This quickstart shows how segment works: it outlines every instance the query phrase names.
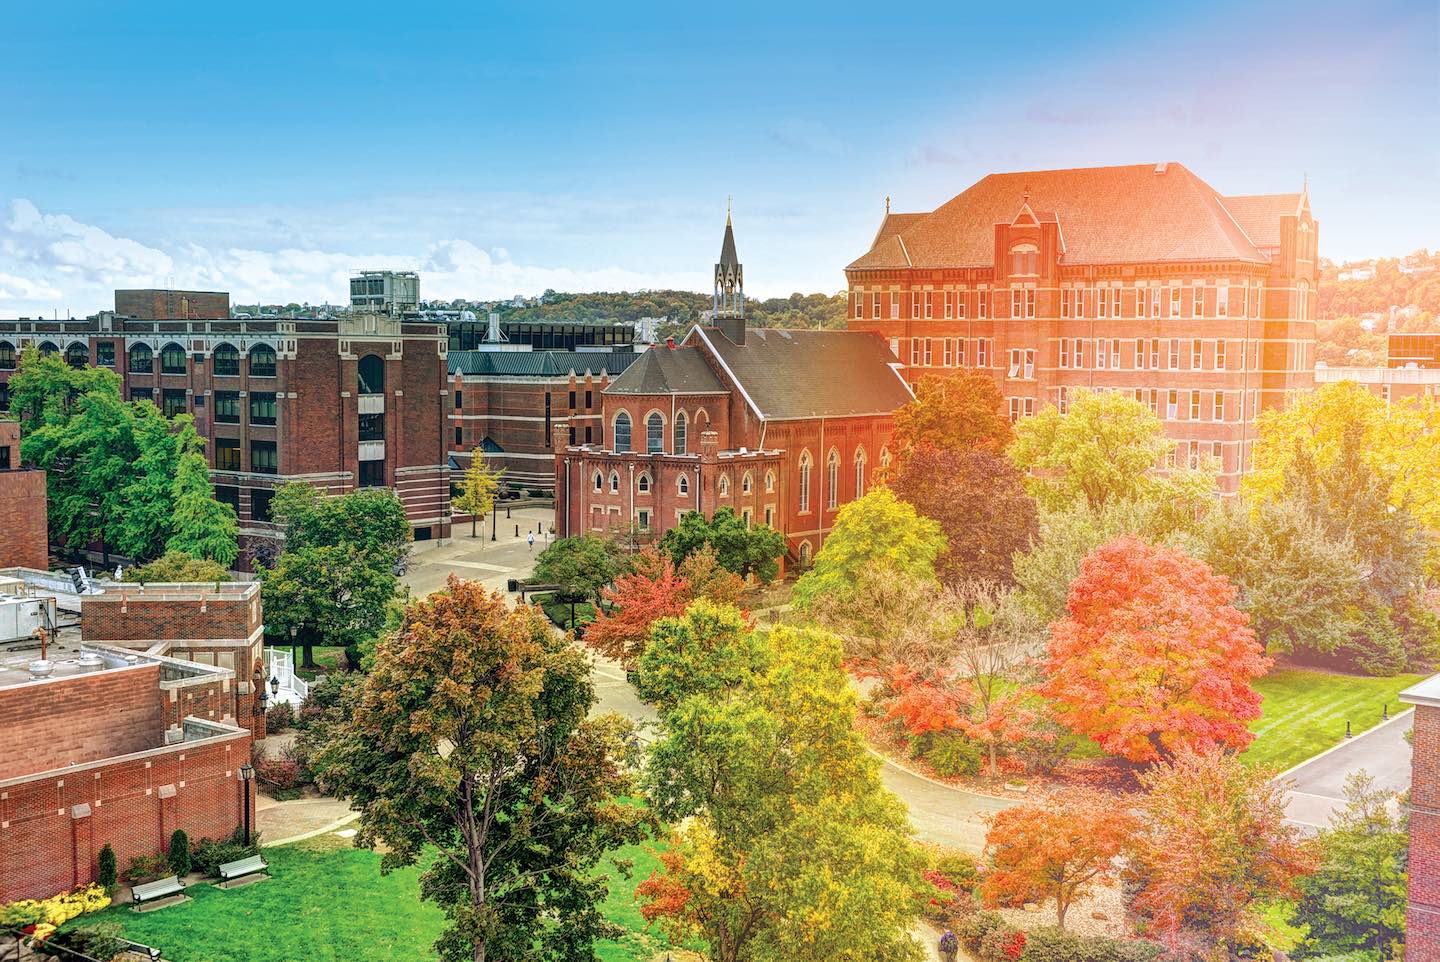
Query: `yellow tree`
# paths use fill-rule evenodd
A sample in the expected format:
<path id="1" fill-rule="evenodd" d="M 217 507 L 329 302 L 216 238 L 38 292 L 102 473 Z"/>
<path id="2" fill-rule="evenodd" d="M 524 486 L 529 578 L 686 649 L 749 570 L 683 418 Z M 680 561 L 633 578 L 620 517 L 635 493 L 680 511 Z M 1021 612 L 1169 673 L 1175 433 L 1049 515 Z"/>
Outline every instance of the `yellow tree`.
<path id="1" fill-rule="evenodd" d="M 476 520 L 491 511 L 499 491 L 500 481 L 504 473 L 503 469 L 491 469 L 484 459 L 479 447 L 472 450 L 471 461 L 461 486 L 461 495 L 455 502 L 456 508 L 471 515 L 472 525 L 472 538 L 476 536 Z"/>

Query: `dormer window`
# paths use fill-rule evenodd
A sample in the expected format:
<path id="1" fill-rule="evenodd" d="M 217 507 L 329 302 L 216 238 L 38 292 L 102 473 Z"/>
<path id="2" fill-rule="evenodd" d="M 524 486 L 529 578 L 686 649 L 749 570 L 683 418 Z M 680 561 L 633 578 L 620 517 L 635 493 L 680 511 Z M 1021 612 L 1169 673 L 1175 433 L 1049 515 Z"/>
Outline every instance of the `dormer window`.
<path id="1" fill-rule="evenodd" d="M 1038 276 L 1038 248 L 1033 244 L 1021 244 L 1015 246 L 1011 249 L 1012 265 L 1012 276 Z"/>

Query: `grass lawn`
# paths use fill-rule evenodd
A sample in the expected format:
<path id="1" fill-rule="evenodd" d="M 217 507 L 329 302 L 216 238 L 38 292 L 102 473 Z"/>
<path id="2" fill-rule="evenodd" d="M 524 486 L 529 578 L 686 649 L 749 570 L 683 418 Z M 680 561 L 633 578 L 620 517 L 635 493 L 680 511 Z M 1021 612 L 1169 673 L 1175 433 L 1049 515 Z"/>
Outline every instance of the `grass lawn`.
<path id="1" fill-rule="evenodd" d="M 323 646 L 318 646 L 313 649 L 313 656 L 317 669 L 308 669 L 300 667 L 297 662 L 296 674 L 303 679 L 312 680 L 320 674 L 328 674 L 338 671 L 345 660 L 343 647 Z M 296 652 L 303 660 L 303 651 Z"/>
<path id="2" fill-rule="evenodd" d="M 326 835 L 301 844 L 265 849 L 274 879 L 230 891 L 196 883 L 187 890 L 193 901 L 147 913 L 134 913 L 129 906 L 118 906 L 75 920 L 67 928 L 103 920 L 119 922 L 128 938 L 159 947 L 170 962 L 394 962 L 435 959 L 431 946 L 445 925 L 439 908 L 419 900 L 418 867 L 379 875 L 380 856 Z M 634 877 L 625 881 L 605 862 L 612 881 L 603 910 L 606 917 L 632 931 L 624 939 L 595 946 L 602 962 L 645 962 L 666 946 L 662 935 L 646 932 L 633 898 L 633 889 L 659 862 L 644 845 L 618 850 L 616 857 L 634 859 Z"/>
<path id="3" fill-rule="evenodd" d="M 1391 677 L 1364 677 L 1293 668 L 1278 668 L 1253 684 L 1263 697 L 1262 717 L 1249 726 L 1257 737 L 1240 758 L 1250 764 L 1264 766 L 1283 771 L 1343 741 L 1347 719 L 1356 735 L 1381 722 L 1382 706 L 1387 704 L 1392 715 L 1406 707 L 1398 701 L 1397 693 L 1423 679 L 1423 675 L 1402 675 Z"/>

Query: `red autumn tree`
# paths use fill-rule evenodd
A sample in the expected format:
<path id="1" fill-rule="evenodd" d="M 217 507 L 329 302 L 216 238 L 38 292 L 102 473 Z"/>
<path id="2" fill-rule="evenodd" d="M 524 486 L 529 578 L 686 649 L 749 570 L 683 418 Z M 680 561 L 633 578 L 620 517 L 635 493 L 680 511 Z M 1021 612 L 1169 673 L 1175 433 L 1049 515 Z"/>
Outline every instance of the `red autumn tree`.
<path id="1" fill-rule="evenodd" d="M 1095 886 L 1114 878 L 1115 861 L 1129 838 L 1133 820 L 1124 805 L 1094 789 L 1070 788 L 1043 802 L 1030 803 L 1001 811 L 991 818 L 985 846 L 990 868 L 984 877 L 980 892 L 988 903 L 1055 900 L 1058 926 L 1064 930 L 1068 909 Z"/>
<path id="2" fill-rule="evenodd" d="M 586 629 L 583 640 L 587 646 L 604 656 L 618 661 L 628 670 L 635 666 L 648 641 L 651 623 L 662 617 L 679 617 L 692 599 L 688 581 L 677 573 L 670 559 L 651 548 L 646 548 L 637 557 L 633 573 L 616 578 L 612 586 L 603 589 L 602 596 L 610 606 L 610 611 L 598 611 L 595 619 Z"/>
<path id="3" fill-rule="evenodd" d="M 1245 724 L 1260 716 L 1261 699 L 1250 683 L 1271 668 L 1245 616 L 1230 604 L 1238 592 L 1233 584 L 1179 550 L 1154 546 L 1128 535 L 1103 544 L 1085 558 L 1067 597 L 1068 616 L 1052 625 L 1042 693 L 1051 700 L 1057 719 L 1074 731 L 1093 738 L 1107 751 L 1141 763 L 1170 758 L 1181 748 L 1242 750 L 1253 738 Z"/>
<path id="4" fill-rule="evenodd" d="M 1004 586 L 1013 583 L 1012 558 L 1016 552 L 1027 550 L 1039 530 L 1036 503 L 1023 489 L 1021 473 L 999 452 L 982 449 L 966 450 L 924 445 L 908 453 L 893 474 L 891 486 L 897 496 L 913 505 L 917 511 L 939 523 L 948 545 L 936 561 L 936 577 L 948 586 L 984 581 Z"/>
<path id="5" fill-rule="evenodd" d="M 1256 902 L 1293 897 L 1297 879 L 1315 869 L 1314 845 L 1285 820 L 1285 788 L 1272 780 L 1268 771 L 1243 765 L 1232 752 L 1196 753 L 1184 748 L 1173 761 L 1160 764 L 1140 777 L 1146 792 L 1140 803 L 1137 827 L 1127 844 L 1126 874 L 1137 889 L 1134 909 L 1175 948 L 1198 948 L 1197 957 L 1228 959 L 1238 934 L 1250 927 Z"/>
<path id="6" fill-rule="evenodd" d="M 914 451 L 927 447 L 949 450 L 981 449 L 1000 454 L 1013 439 L 1013 432 L 1005 411 L 1005 400 L 995 381 L 989 374 L 975 370 L 964 370 L 948 375 L 927 375 L 915 386 L 915 399 L 895 410 L 892 443 L 896 460 L 891 469 L 896 472 Z"/>

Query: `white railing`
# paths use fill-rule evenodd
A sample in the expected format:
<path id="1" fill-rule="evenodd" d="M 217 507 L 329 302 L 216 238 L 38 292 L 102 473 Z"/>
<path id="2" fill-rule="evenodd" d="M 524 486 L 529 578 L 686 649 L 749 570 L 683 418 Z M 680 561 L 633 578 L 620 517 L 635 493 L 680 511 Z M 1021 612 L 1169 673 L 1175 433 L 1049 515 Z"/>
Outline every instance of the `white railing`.
<path id="1" fill-rule="evenodd" d="M 292 652 L 270 647 L 267 651 L 268 657 L 268 676 L 279 680 L 280 690 L 294 692 L 301 701 L 308 697 L 309 686 L 306 681 L 295 675 Z"/>

